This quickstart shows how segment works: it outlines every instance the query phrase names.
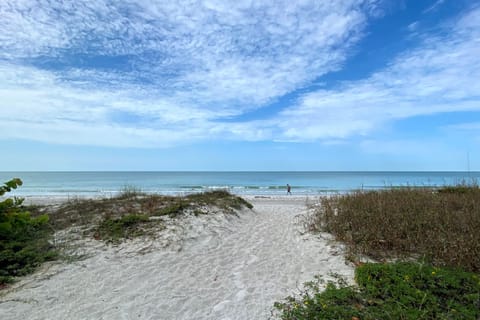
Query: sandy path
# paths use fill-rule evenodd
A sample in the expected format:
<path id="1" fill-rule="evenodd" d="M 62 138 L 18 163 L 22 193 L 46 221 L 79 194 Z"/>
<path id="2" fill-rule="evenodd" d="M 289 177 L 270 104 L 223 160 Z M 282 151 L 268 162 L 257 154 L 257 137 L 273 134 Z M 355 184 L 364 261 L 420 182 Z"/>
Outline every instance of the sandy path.
<path id="1" fill-rule="evenodd" d="M 308 235 L 301 235 L 295 217 L 306 210 L 304 199 L 254 199 L 255 211 L 242 213 L 239 217 L 231 217 L 214 224 L 207 232 L 184 243 L 181 251 L 162 249 L 141 255 L 123 254 L 117 250 L 109 248 L 86 260 L 67 265 L 53 266 L 50 271 L 53 275 L 40 280 L 27 282 L 20 289 L 0 297 L 0 318 L 4 320 L 11 319 L 243 319 L 268 319 L 274 301 L 296 292 L 301 283 L 312 279 L 314 274 L 327 274 L 331 271 L 352 277 L 353 269 L 345 264 L 343 256 L 324 240 Z"/>

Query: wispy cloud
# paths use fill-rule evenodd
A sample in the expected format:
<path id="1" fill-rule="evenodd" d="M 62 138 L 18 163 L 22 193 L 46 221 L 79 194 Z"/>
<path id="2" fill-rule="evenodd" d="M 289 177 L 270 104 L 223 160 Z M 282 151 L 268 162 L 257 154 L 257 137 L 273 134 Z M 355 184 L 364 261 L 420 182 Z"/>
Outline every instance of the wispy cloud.
<path id="1" fill-rule="evenodd" d="M 224 1 L 208 0 L 185 3 L 180 1 L 125 1 L 89 0 L 70 2 L 51 0 L 25 0 L 0 4 L 0 95 L 0 122 L 3 137 L 34 139 L 50 142 L 113 145 L 168 145 L 184 140 L 201 139 L 223 131 L 234 137 L 245 124 L 226 126 L 220 120 L 261 107 L 327 73 L 339 69 L 347 57 L 350 48 L 361 38 L 369 15 L 379 14 L 379 0 L 347 0 L 335 2 L 303 1 Z M 266 137 L 270 130 L 255 128 L 253 137 Z"/>
<path id="2" fill-rule="evenodd" d="M 389 122 L 410 117 L 448 112 L 480 110 L 480 82 L 477 80 L 480 74 L 480 9 L 477 8 L 466 13 L 443 30 L 441 34 L 429 35 L 422 35 L 423 41 L 418 47 L 408 50 L 401 54 L 385 69 L 375 73 L 367 79 L 345 83 L 334 89 L 317 91 L 306 94 L 292 107 L 286 110 L 275 120 L 281 135 L 287 138 L 302 140 L 345 138 L 355 135 L 368 135 Z"/>
<path id="3" fill-rule="evenodd" d="M 316 90 L 305 94 L 289 107 L 266 120 L 231 122 L 235 117 L 270 104 L 284 95 L 304 87 L 323 75 L 341 68 L 352 49 L 362 37 L 370 17 L 382 14 L 381 1 L 369 0 L 318 1 L 193 1 L 187 4 L 176 1 L 86 1 L 69 2 L 51 0 L 0 2 L 0 136 L 58 143 L 128 147 L 132 146 L 155 147 L 215 138 L 245 140 L 304 141 L 340 141 L 356 135 L 368 136 L 392 121 L 420 115 L 480 109 L 480 8 L 473 8 L 434 34 L 415 34 L 421 39 L 418 47 L 405 50 L 385 68 L 362 80 L 341 83 L 337 88 Z"/>
<path id="4" fill-rule="evenodd" d="M 199 139 L 207 135 L 205 126 L 208 119 L 223 114 L 201 109 L 194 106 L 186 107 L 180 106 L 167 97 L 157 97 L 148 92 L 141 92 L 141 88 L 134 88 L 109 90 L 105 88 L 98 89 L 77 87 L 61 81 L 51 72 L 16 65 L 0 64 L 0 72 L 3 77 L 0 88 L 2 108 L 0 112 L 1 129 L 0 133 L 3 138 L 19 138 L 58 143 L 115 146 L 167 146 L 180 141 Z M 132 117 L 137 118 L 133 123 L 128 121 Z"/>
<path id="5" fill-rule="evenodd" d="M 445 1 L 446 0 L 437 0 L 435 3 L 423 11 L 423 13 L 427 13 L 438 9 L 438 7 L 442 5 Z"/>

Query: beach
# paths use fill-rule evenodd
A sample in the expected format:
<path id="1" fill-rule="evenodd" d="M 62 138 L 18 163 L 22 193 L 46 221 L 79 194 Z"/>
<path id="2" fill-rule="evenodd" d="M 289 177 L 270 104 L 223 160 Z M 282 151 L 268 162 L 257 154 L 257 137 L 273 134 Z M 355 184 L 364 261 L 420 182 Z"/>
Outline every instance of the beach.
<path id="1" fill-rule="evenodd" d="M 248 196 L 244 197 L 255 206 L 252 210 L 244 209 L 234 215 L 220 214 L 186 218 L 181 227 L 174 223 L 157 239 L 144 239 L 130 240 L 119 245 L 109 245 L 93 240 L 84 241 L 82 250 L 88 254 L 88 258 L 70 262 L 56 262 L 45 265 L 37 272 L 20 280 L 11 287 L 0 292 L 0 319 L 13 319 L 233 319 L 269 319 L 273 303 L 298 292 L 304 282 L 312 280 L 314 275 L 328 276 L 332 273 L 340 274 L 352 282 L 354 267 L 345 261 L 342 245 L 334 242 L 328 234 L 314 235 L 304 232 L 302 220 L 308 210 L 307 203 L 315 204 L 315 197 L 297 196 Z"/>

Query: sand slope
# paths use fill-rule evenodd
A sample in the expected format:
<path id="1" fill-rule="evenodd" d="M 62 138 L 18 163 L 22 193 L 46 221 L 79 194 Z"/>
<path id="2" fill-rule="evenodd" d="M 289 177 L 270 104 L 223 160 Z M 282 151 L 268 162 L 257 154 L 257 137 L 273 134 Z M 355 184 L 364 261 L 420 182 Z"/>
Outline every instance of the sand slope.
<path id="1" fill-rule="evenodd" d="M 244 319 L 268 319 L 273 303 L 295 292 L 302 283 L 312 279 L 314 274 L 327 274 L 331 271 L 353 278 L 353 268 L 345 263 L 339 247 L 333 247 L 326 241 L 310 235 L 301 235 L 296 216 L 306 210 L 305 199 L 284 198 L 275 199 L 251 199 L 255 207 L 253 212 L 245 211 L 238 216 L 208 218 L 202 217 L 182 231 L 188 239 L 179 246 L 170 246 L 166 248 L 151 246 L 149 252 L 138 254 L 139 244 L 132 243 L 117 247 L 104 247 L 98 244 L 94 256 L 71 264 L 57 264 L 47 270 L 25 279 L 15 289 L 0 297 L 0 318 L 4 320 L 11 319 Z"/>

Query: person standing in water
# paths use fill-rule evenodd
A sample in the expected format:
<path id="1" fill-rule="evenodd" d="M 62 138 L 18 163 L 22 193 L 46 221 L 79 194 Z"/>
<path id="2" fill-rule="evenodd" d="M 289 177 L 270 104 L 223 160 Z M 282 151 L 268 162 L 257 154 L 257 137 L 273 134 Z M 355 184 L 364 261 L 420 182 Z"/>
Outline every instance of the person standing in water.
<path id="1" fill-rule="evenodd" d="M 288 183 L 287 186 L 287 194 L 291 194 L 291 187 Z"/>

